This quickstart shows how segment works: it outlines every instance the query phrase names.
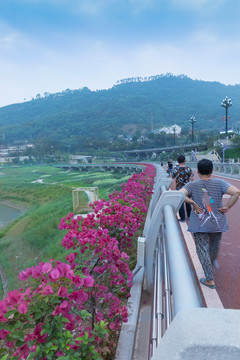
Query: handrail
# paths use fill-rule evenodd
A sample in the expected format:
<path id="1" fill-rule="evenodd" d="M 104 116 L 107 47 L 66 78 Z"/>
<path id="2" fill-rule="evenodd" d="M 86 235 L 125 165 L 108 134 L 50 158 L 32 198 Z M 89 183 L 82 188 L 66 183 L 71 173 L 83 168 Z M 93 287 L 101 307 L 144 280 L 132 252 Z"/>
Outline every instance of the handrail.
<path id="1" fill-rule="evenodd" d="M 171 284 L 172 289 L 174 296 L 174 304 L 173 308 L 174 312 L 174 316 L 180 311 L 184 309 L 188 309 L 196 307 L 201 307 L 201 303 L 196 287 L 192 272 L 188 262 L 187 254 L 185 249 L 175 215 L 170 205 L 166 205 L 164 208 L 164 214 L 166 230 L 166 240 L 170 274 Z M 183 284 L 183 278 L 184 280 L 184 287 Z"/>
<path id="2" fill-rule="evenodd" d="M 240 176 L 240 163 L 233 163 L 223 162 L 213 161 L 213 172 L 216 173 L 220 173 L 229 174 L 234 177 L 239 178 Z M 197 162 L 188 162 L 187 165 L 194 169 L 198 168 L 197 167 Z"/>
<path id="3" fill-rule="evenodd" d="M 179 191 L 168 191 L 173 179 L 166 178 L 166 173 L 160 165 L 153 164 L 157 170 L 154 187 L 154 192 L 151 199 L 142 236 L 139 243 L 144 244 L 144 257 L 140 256 L 140 260 L 136 272 L 140 269 L 144 269 L 144 287 L 152 296 L 152 304 L 151 327 L 148 356 L 150 360 L 156 352 L 160 341 L 176 314 L 183 309 L 189 309 L 203 306 L 194 279 L 184 246 L 183 240 L 176 217 L 176 214 L 184 200 L 184 193 Z M 125 337 L 129 336 L 129 328 L 126 332 Z M 124 360 L 118 356 L 118 360 Z M 128 359 L 132 359 L 131 354 Z M 141 247 L 141 254 L 143 248 Z"/>
<path id="4" fill-rule="evenodd" d="M 167 191 L 166 187 L 161 179 L 157 179 L 154 194 L 157 193 L 159 197 L 156 202 L 156 197 L 153 196 L 149 217 L 148 225 L 144 228 L 146 240 L 145 273 L 145 284 L 148 291 L 152 293 L 153 298 L 152 305 L 152 323 L 149 348 L 149 360 L 154 355 L 160 340 L 169 326 L 172 320 L 179 311 L 198 307 L 203 307 L 193 276 L 184 246 L 182 236 L 179 229 L 179 225 L 176 219 L 176 213 L 184 200 L 184 196 L 182 192 L 176 191 Z M 184 287 L 181 285 L 184 278 Z"/>

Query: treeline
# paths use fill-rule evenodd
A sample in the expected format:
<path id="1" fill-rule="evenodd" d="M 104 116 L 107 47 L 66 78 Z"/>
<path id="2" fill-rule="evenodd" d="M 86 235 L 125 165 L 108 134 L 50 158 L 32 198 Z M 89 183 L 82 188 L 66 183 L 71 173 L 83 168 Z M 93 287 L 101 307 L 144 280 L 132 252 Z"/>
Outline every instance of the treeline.
<path id="1" fill-rule="evenodd" d="M 196 118 L 195 129 L 199 132 L 212 130 L 218 132 L 224 129 L 224 121 L 225 109 L 221 107 L 221 101 L 227 96 L 232 98 L 233 105 L 230 109 L 230 127 L 240 127 L 240 85 L 226 86 L 217 82 L 208 82 L 197 80 L 193 80 L 183 75 L 177 76 L 169 74 L 146 78 L 134 78 L 122 80 L 109 90 L 91 91 L 87 88 L 76 90 L 68 89 L 60 93 L 52 94 L 45 92 L 43 96 L 39 94 L 31 101 L 7 106 L 0 108 L 0 117 L 1 121 L 0 132 L 1 143 L 13 143 L 26 141 L 36 143 L 44 141 L 55 142 L 63 150 L 92 148 L 109 148 L 110 144 L 121 135 L 126 136 L 140 134 L 149 134 L 152 127 L 156 129 L 166 126 L 176 124 L 182 127 L 183 133 L 188 133 L 192 129 L 188 121 L 193 114 Z"/>

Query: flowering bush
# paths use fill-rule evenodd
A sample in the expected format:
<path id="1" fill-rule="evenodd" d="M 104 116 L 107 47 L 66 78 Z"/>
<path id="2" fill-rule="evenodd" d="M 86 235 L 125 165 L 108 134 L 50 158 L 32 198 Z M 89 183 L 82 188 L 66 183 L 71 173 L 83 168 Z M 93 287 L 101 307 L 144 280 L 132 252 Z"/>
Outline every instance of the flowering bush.
<path id="1" fill-rule="evenodd" d="M 76 220 L 71 213 L 62 220 L 58 228 L 67 231 L 61 243 L 66 250 L 66 263 L 51 259 L 46 263 L 41 262 L 35 267 L 28 268 L 19 274 L 19 280 L 26 281 L 31 285 L 25 289 L 10 291 L 5 299 L 0 302 L 0 336 L 1 342 L 0 359 L 56 359 L 65 360 L 77 358 L 86 359 L 98 359 L 107 358 L 109 353 L 113 353 L 116 343 L 116 335 L 119 331 L 122 322 L 126 322 L 128 317 L 126 305 L 126 299 L 130 296 L 129 291 L 132 284 L 132 273 L 129 268 L 127 250 L 132 246 L 133 236 L 142 224 L 147 210 L 147 203 L 152 192 L 153 178 L 155 174 L 153 166 L 147 166 L 145 172 L 139 175 L 135 174 L 126 184 L 122 184 L 122 191 L 111 194 L 108 201 L 103 200 L 92 203 L 94 214 L 89 214 L 84 220 L 80 215 Z"/>

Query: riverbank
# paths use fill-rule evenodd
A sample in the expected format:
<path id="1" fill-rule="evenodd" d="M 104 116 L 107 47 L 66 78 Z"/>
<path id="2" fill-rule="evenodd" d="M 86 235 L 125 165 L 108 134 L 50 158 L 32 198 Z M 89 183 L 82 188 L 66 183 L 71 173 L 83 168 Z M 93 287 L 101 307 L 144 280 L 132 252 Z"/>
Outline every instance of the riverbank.
<path id="1" fill-rule="evenodd" d="M 4 272 L 2 265 L 0 263 L 0 276 L 1 284 L 3 291 L 3 298 L 7 295 L 8 291 L 7 285 L 8 283 L 7 284 L 7 279 Z"/>
<path id="2" fill-rule="evenodd" d="M 17 210 L 22 212 L 23 213 L 27 211 L 28 210 L 27 207 L 22 204 L 16 203 L 11 200 L 2 200 L 1 202 L 0 200 L 0 204 L 6 206 L 11 207 Z"/>

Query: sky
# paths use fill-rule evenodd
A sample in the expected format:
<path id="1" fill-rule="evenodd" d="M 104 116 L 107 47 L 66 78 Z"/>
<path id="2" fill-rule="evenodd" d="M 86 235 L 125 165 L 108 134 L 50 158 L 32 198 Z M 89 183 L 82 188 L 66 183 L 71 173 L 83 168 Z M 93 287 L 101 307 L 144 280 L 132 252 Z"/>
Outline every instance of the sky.
<path id="1" fill-rule="evenodd" d="M 30 100 L 38 94 L 62 92 L 67 89 L 73 90 L 87 87 L 91 90 L 109 89 L 119 80 L 131 77 L 146 77 L 169 73 L 176 75 L 184 74 L 193 79 L 216 81 L 226 84 L 240 84 L 240 0 L 234 0 L 0 0 L 0 107 Z"/>

